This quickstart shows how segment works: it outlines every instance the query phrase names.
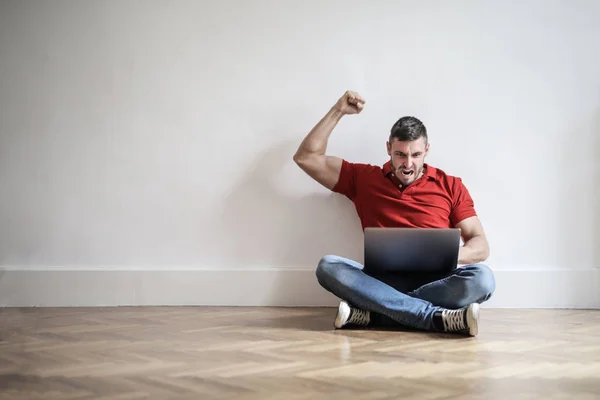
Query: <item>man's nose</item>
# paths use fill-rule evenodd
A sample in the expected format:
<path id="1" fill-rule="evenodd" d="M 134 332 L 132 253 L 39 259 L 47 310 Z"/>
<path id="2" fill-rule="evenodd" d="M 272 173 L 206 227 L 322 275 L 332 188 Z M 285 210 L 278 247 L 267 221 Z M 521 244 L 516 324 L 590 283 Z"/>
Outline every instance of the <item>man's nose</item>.
<path id="1" fill-rule="evenodd" d="M 408 169 L 412 167 L 412 158 L 409 156 L 407 156 L 404 161 L 403 164 L 404 168 L 406 168 Z"/>

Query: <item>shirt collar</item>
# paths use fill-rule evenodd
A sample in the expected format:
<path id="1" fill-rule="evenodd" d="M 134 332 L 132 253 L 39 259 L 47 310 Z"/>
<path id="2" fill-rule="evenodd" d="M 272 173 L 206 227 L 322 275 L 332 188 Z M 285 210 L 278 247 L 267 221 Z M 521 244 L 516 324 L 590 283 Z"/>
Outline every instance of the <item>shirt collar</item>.
<path id="1" fill-rule="evenodd" d="M 425 172 L 424 174 L 428 179 L 429 180 L 437 180 L 437 177 L 436 168 L 432 167 L 426 163 L 424 165 Z M 388 161 L 383 165 L 383 170 L 384 176 L 388 177 L 393 174 L 393 172 L 391 168 L 391 163 L 392 162 Z"/>

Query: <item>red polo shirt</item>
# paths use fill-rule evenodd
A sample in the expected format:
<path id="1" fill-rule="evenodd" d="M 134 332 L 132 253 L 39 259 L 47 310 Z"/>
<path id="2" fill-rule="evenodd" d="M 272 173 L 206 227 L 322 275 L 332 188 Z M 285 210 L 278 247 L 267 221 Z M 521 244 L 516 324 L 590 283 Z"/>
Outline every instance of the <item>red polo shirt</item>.
<path id="1" fill-rule="evenodd" d="M 460 178 L 448 175 L 441 170 L 425 164 L 424 174 L 402 191 L 400 187 L 400 182 L 392 172 L 389 161 L 381 167 L 367 164 L 353 163 L 343 160 L 339 180 L 332 191 L 345 195 L 353 202 L 363 227 L 405 227 L 434 228 L 451 228 L 463 219 L 477 215 L 474 207 L 474 203 L 467 189 Z"/>

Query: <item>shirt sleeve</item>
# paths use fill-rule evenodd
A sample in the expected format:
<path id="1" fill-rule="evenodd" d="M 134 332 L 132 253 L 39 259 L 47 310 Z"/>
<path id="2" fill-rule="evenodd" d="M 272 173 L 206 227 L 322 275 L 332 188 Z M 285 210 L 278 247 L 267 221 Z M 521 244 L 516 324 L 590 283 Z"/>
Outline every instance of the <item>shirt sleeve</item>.
<path id="1" fill-rule="evenodd" d="M 468 190 L 460 178 L 456 178 L 454 186 L 451 211 L 450 216 L 451 223 L 455 226 L 464 219 L 477 215 L 474 205 L 474 202 Z"/>
<path id="2" fill-rule="evenodd" d="M 352 163 L 342 159 L 342 165 L 338 181 L 332 189 L 333 192 L 339 193 L 354 201 L 357 193 L 357 185 L 359 174 L 365 171 L 368 166 L 363 164 Z"/>

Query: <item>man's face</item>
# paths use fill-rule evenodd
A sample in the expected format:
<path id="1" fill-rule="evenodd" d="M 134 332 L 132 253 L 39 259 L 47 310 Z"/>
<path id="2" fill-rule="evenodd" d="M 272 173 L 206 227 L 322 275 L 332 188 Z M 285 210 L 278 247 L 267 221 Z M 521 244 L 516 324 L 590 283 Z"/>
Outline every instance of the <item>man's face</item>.
<path id="1" fill-rule="evenodd" d="M 407 186 L 420 177 L 423 171 L 424 161 L 429 149 L 429 144 L 426 145 L 423 136 L 418 139 L 411 141 L 400 141 L 394 138 L 392 143 L 387 142 L 388 155 L 390 156 L 392 170 L 401 182 L 403 186 Z"/>

